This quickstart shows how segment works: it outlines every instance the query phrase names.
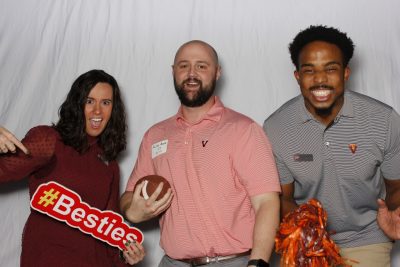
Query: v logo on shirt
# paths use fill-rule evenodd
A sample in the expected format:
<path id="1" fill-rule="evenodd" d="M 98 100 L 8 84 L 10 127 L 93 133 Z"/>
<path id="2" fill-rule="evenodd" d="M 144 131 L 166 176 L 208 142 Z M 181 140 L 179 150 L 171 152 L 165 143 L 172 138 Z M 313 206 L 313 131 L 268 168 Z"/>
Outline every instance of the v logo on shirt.
<path id="1" fill-rule="evenodd" d="M 356 151 L 357 149 L 357 144 L 352 143 L 354 144 L 349 144 L 349 147 L 353 155 Z"/>
<path id="2" fill-rule="evenodd" d="M 205 147 L 208 142 L 208 140 L 203 141 L 205 140 L 202 141 L 202 146 Z"/>

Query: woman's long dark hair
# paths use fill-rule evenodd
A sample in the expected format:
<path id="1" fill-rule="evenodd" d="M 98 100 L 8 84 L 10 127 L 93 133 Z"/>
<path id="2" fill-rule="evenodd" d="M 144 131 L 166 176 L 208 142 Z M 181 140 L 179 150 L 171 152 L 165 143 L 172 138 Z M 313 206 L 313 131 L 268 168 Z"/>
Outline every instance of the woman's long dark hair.
<path id="1" fill-rule="evenodd" d="M 125 110 L 122 100 L 119 87 L 116 81 L 113 77 L 102 70 L 91 70 L 81 75 L 74 81 L 66 99 L 59 109 L 59 121 L 54 126 L 60 134 L 62 139 L 65 144 L 71 146 L 81 153 L 87 150 L 89 145 L 87 137 L 84 110 L 88 95 L 92 89 L 98 83 L 107 83 L 111 85 L 113 92 L 113 106 L 111 116 L 106 127 L 99 137 L 98 142 L 99 146 L 103 149 L 102 159 L 109 161 L 116 159 L 119 153 L 126 148 L 126 128 L 127 130 Z"/>

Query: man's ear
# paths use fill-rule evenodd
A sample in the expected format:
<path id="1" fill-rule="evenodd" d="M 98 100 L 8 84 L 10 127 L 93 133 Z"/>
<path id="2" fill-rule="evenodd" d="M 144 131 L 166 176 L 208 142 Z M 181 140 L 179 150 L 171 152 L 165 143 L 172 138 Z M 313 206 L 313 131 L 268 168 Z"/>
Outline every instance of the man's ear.
<path id="1" fill-rule="evenodd" d="M 347 66 L 344 71 L 344 80 L 347 81 L 348 81 L 349 78 L 351 73 L 351 69 Z"/>
<path id="2" fill-rule="evenodd" d="M 297 81 L 298 84 L 300 84 L 300 75 L 298 71 L 296 69 L 294 72 L 294 76 Z"/>
<path id="3" fill-rule="evenodd" d="M 216 80 L 219 80 L 220 76 L 221 76 L 222 70 L 220 65 L 217 66 L 216 76 Z"/>

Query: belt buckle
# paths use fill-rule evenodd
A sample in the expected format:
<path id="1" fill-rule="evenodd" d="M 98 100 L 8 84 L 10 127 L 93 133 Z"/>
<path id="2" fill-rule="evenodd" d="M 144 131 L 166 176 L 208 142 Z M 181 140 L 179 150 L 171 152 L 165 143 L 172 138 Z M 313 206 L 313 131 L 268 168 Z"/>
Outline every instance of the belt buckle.
<path id="1" fill-rule="evenodd" d="M 210 257 L 206 256 L 204 260 L 204 262 L 197 263 L 194 261 L 191 262 L 190 266 L 193 267 L 205 265 L 211 264 L 209 263 L 219 262 L 219 256 L 215 257 Z"/>

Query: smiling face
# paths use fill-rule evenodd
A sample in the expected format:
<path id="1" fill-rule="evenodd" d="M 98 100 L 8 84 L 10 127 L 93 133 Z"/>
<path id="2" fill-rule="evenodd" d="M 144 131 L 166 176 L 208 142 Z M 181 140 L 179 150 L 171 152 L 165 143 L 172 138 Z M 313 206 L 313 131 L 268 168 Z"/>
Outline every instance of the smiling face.
<path id="1" fill-rule="evenodd" d="M 97 137 L 104 131 L 110 118 L 112 113 L 113 103 L 113 90 L 110 84 L 106 83 L 97 83 L 91 90 L 87 98 L 84 108 L 86 131 L 89 136 Z"/>
<path id="2" fill-rule="evenodd" d="M 350 68 L 344 67 L 342 54 L 340 49 L 335 45 L 321 41 L 315 41 L 304 46 L 299 55 L 299 69 L 295 71 L 295 77 L 300 87 L 305 103 L 307 109 L 315 118 L 324 123 L 328 123 L 334 119 L 342 107 L 344 100 L 344 86 L 350 75 Z"/>
<path id="3" fill-rule="evenodd" d="M 178 51 L 176 55 L 173 67 L 173 72 L 175 89 L 182 104 L 189 107 L 198 107 L 203 105 L 210 99 L 214 92 L 216 83 L 220 76 L 220 68 L 218 64 L 216 56 L 210 46 L 200 42 L 191 42 L 182 46 Z"/>

